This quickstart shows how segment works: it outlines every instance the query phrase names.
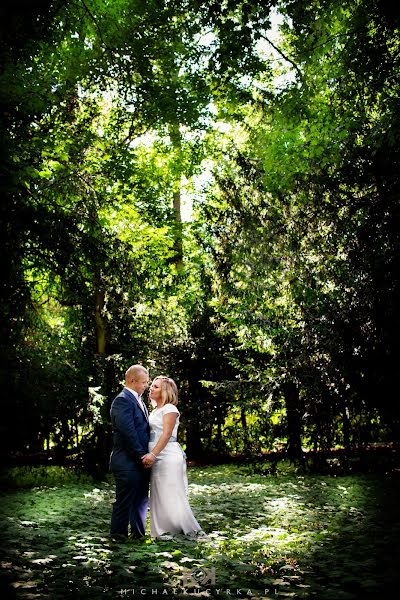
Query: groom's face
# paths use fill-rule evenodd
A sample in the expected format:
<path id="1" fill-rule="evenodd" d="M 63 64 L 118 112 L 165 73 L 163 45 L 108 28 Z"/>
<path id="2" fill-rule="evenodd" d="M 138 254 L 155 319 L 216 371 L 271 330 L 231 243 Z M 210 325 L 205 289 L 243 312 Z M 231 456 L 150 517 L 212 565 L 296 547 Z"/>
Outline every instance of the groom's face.
<path id="1" fill-rule="evenodd" d="M 147 374 L 143 372 L 142 374 L 136 375 L 137 376 L 132 379 L 132 388 L 140 395 L 142 395 L 147 388 L 149 383 L 149 378 Z"/>

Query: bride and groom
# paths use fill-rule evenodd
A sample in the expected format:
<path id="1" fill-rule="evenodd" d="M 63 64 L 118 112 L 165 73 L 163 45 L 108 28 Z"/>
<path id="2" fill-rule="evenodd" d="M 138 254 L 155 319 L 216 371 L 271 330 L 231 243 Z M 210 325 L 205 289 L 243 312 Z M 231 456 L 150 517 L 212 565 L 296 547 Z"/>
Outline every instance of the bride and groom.
<path id="1" fill-rule="evenodd" d="M 167 377 L 159 376 L 154 379 L 150 387 L 150 399 L 154 409 L 150 415 L 141 397 L 149 384 L 149 373 L 142 365 L 133 365 L 126 371 L 124 388 L 113 401 L 110 412 L 113 432 L 113 447 L 110 459 L 110 469 L 114 474 L 116 486 L 116 497 L 113 505 L 110 535 L 127 537 L 129 523 L 132 537 L 141 537 L 145 536 L 149 490 L 150 486 L 150 537 L 158 538 L 166 534 L 198 534 L 202 531 L 191 510 L 187 495 L 186 458 L 176 438 L 179 424 L 178 393 L 175 382 Z"/>

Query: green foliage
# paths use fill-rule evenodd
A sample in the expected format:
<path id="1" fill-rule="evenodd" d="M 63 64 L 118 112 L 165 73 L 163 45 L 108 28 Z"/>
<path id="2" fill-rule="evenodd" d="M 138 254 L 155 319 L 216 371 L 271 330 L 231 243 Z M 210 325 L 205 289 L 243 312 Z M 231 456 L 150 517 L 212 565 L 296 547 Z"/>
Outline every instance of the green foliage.
<path id="1" fill-rule="evenodd" d="M 109 448 L 108 407 L 128 364 L 140 361 L 151 367 L 151 375 L 167 371 L 179 384 L 184 422 L 183 441 L 192 455 L 227 452 L 251 453 L 273 448 L 275 439 L 285 440 L 291 458 L 301 460 L 302 444 L 319 448 L 397 439 L 400 426 L 399 406 L 391 404 L 391 390 L 395 388 L 400 323 L 397 309 L 400 291 L 398 206 L 399 186 L 399 66 L 397 13 L 378 0 L 358 0 L 345 7 L 341 2 L 204 2 L 200 0 L 158 2 L 89 0 L 80 3 L 42 2 L 5 9 L 0 46 L 1 153 L 3 164 L 0 242 L 4 259 L 1 290 L 0 377 L 7 427 L 1 430 L 3 449 L 36 452 L 52 445 L 62 454 L 80 449 L 88 461 L 104 466 Z M 93 411 L 88 388 L 95 388 L 105 401 Z M 268 31 L 277 6 L 281 20 L 279 32 Z M 191 206 L 191 221 L 182 213 L 185 202 Z"/>
<path id="2" fill-rule="evenodd" d="M 114 486 L 107 480 L 95 485 L 87 482 L 54 485 L 51 479 L 44 486 L 3 494 L 1 506 L 3 520 L 2 537 L 4 594 L 13 589 L 15 598 L 26 598 L 27 593 L 52 598 L 113 598 L 123 590 L 150 598 L 153 590 L 183 598 L 206 592 L 207 587 L 220 597 L 229 598 L 240 588 L 243 596 L 272 598 L 278 594 L 289 594 L 292 598 L 353 599 L 368 595 L 379 597 L 386 594 L 391 586 L 399 585 L 396 558 L 400 543 L 398 525 L 398 480 L 387 476 L 318 477 L 297 475 L 285 464 L 277 477 L 250 475 L 244 467 L 222 465 L 217 467 L 189 469 L 190 501 L 197 518 L 208 534 L 208 539 L 196 542 L 179 536 L 174 539 L 133 541 L 122 544 L 113 543 L 108 534 Z M 198 583 L 190 577 L 195 569 L 215 570 L 215 583 Z"/>
<path id="3" fill-rule="evenodd" d="M 18 489 L 44 487 L 42 486 L 52 487 L 60 485 L 65 486 L 72 484 L 80 483 L 84 484 L 93 482 L 92 478 L 86 473 L 70 467 L 52 466 L 38 466 L 26 467 L 14 467 L 2 470 L 0 477 L 0 482 L 2 489 Z"/>
<path id="4" fill-rule="evenodd" d="M 235 139 L 215 169 L 217 185 L 203 209 L 213 245 L 219 277 L 215 305 L 238 348 L 245 351 L 240 361 L 232 357 L 244 377 L 256 382 L 276 403 L 284 402 L 287 413 L 286 434 L 298 457 L 303 434 L 317 447 L 329 447 L 335 444 L 365 443 L 371 437 L 370 423 L 376 407 L 383 417 L 398 350 L 392 334 L 398 338 L 398 320 L 391 307 L 399 289 L 395 269 L 398 239 L 393 223 L 397 222 L 398 178 L 389 176 L 389 171 L 398 173 L 398 152 L 386 127 L 385 158 L 380 157 L 383 139 L 377 132 L 382 130 L 381 118 L 391 104 L 386 91 L 398 86 L 397 22 L 392 13 L 378 10 L 378 2 L 360 2 L 345 9 L 339 4 L 312 3 L 312 8 L 306 9 L 303 2 L 283 3 L 281 9 L 285 17 L 283 46 L 301 80 L 288 79 L 284 88 L 276 90 L 274 101 L 266 89 L 264 104 L 254 103 L 247 111 L 241 138 L 234 132 Z M 397 438 L 398 416 L 391 413 L 392 422 L 386 421 L 386 435 Z M 397 129 L 397 116 L 391 111 L 390 128 Z M 386 67 L 370 78 L 382 59 Z"/>

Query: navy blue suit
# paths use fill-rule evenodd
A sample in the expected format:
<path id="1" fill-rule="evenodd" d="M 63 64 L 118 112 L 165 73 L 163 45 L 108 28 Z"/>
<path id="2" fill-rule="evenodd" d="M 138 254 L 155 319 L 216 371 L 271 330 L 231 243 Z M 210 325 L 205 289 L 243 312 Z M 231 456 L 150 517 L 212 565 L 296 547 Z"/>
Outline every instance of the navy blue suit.
<path id="1" fill-rule="evenodd" d="M 113 434 L 113 447 L 110 459 L 110 470 L 114 473 L 116 484 L 116 499 L 113 505 L 111 524 L 111 534 L 128 535 L 128 524 L 130 523 L 132 536 L 144 536 L 148 506 L 149 478 L 150 470 L 143 467 L 141 457 L 148 452 L 149 432 L 149 426 L 148 419 L 140 407 L 135 396 L 125 387 L 113 401 L 110 412 Z"/>

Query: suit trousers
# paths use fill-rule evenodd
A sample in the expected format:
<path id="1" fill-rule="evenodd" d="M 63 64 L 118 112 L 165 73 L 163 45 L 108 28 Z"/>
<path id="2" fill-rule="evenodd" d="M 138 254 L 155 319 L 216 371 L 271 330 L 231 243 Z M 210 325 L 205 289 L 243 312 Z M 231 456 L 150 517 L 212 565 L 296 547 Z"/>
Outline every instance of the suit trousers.
<path id="1" fill-rule="evenodd" d="M 116 484 L 116 498 L 113 505 L 111 521 L 111 535 L 119 535 L 128 536 L 128 526 L 130 523 L 131 533 L 132 537 L 141 537 L 145 535 L 148 506 L 149 480 L 149 471 L 138 470 L 122 470 L 114 471 L 114 475 Z"/>

